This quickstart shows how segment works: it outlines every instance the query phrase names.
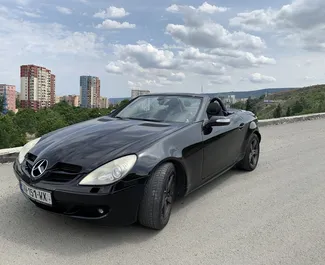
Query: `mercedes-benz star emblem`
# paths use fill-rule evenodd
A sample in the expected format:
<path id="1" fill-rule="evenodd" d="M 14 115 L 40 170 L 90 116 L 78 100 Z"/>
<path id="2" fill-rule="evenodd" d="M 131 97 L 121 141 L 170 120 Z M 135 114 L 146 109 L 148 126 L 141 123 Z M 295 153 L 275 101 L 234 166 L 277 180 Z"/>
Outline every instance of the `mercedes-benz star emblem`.
<path id="1" fill-rule="evenodd" d="M 33 167 L 31 171 L 31 174 L 33 178 L 39 178 L 46 170 L 48 166 L 48 161 L 44 159 L 43 159 L 39 161 L 33 166 Z"/>

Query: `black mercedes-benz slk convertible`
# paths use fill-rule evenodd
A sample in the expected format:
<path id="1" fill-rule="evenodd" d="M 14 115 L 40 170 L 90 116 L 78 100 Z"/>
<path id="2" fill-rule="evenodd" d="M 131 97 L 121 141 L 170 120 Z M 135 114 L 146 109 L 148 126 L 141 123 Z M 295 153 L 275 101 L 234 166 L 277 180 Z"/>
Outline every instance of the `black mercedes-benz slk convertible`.
<path id="1" fill-rule="evenodd" d="M 27 143 L 22 149 L 13 166 L 14 171 L 23 194 L 36 205 L 46 210 L 74 217 L 114 224 L 128 225 L 136 222 L 153 229 L 163 229 L 169 220 L 173 203 L 176 199 L 187 195 L 234 167 L 249 171 L 255 170 L 259 160 L 261 136 L 259 131 L 257 118 L 252 112 L 234 109 L 226 109 L 221 99 L 199 94 L 164 93 L 144 95 L 131 100 L 126 106 L 115 110 L 109 115 L 73 125 L 57 130 Z"/>

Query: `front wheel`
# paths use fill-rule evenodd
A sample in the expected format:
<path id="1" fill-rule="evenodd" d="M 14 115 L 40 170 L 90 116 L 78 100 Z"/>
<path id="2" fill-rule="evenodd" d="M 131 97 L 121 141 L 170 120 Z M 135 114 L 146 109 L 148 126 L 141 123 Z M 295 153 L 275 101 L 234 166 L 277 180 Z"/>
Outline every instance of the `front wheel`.
<path id="1" fill-rule="evenodd" d="M 159 230 L 163 229 L 169 221 L 174 200 L 175 196 L 176 178 L 176 171 L 174 165 L 171 163 L 165 163 L 156 169 L 148 181 L 146 185 L 143 198 L 141 204 L 140 204 L 138 220 L 141 225 L 154 229 Z"/>
<path id="2" fill-rule="evenodd" d="M 257 166 L 259 160 L 260 150 L 260 143 L 259 138 L 254 132 L 250 137 L 246 150 L 246 152 L 244 158 L 237 164 L 237 168 L 248 171 L 253 171 Z"/>

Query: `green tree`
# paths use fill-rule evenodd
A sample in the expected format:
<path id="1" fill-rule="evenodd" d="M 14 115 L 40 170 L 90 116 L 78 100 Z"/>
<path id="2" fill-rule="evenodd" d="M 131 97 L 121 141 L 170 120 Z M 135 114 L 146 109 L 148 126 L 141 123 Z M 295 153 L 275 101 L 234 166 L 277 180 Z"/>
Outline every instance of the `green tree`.
<path id="1" fill-rule="evenodd" d="M 279 103 L 273 113 L 273 117 L 276 118 L 280 118 L 282 115 L 282 108 L 280 104 Z"/>
<path id="2" fill-rule="evenodd" d="M 250 111 L 256 114 L 257 114 L 257 103 L 261 100 L 257 99 L 253 99 L 250 97 L 249 97 L 246 102 L 246 107 L 244 108 L 248 111 Z"/>
<path id="3" fill-rule="evenodd" d="M 246 108 L 244 108 L 248 111 L 251 111 L 253 107 L 253 103 L 251 97 L 249 97 L 246 102 Z"/>
<path id="4" fill-rule="evenodd" d="M 3 109 L 3 96 L 0 96 L 0 113 L 2 113 Z"/>
<path id="5" fill-rule="evenodd" d="M 302 101 L 296 100 L 292 107 L 291 112 L 292 110 L 292 115 L 295 115 L 301 113 L 304 109 L 304 107 L 302 103 L 300 102 Z"/>
<path id="6" fill-rule="evenodd" d="M 237 102 L 231 105 L 231 108 L 238 109 L 246 109 L 246 107 L 245 103 L 244 103 L 240 101 Z"/>
<path id="7" fill-rule="evenodd" d="M 16 107 L 17 109 L 21 108 L 21 103 L 19 98 L 16 98 Z"/>
<path id="8" fill-rule="evenodd" d="M 13 116 L 9 115 L 2 115 L 0 114 L 0 149 L 6 148 L 10 148 L 24 145 L 26 142 L 25 135 L 24 133 L 19 126 L 16 125 L 13 121 Z"/>
<path id="9" fill-rule="evenodd" d="M 51 109 L 45 109 L 47 110 L 42 110 L 36 113 L 38 114 L 36 115 L 38 120 L 36 130 L 37 131 L 36 136 L 39 137 L 43 135 L 56 130 L 64 127 L 68 125 L 68 124 L 65 120 L 60 114 L 56 112 Z"/>
<path id="10" fill-rule="evenodd" d="M 26 133 L 32 134 L 36 133 L 37 129 L 36 130 L 37 124 L 38 122 L 36 113 L 34 110 L 30 109 L 20 109 L 17 113 L 13 118 L 14 123 L 23 131 Z"/>
<path id="11" fill-rule="evenodd" d="M 291 116 L 291 110 L 290 105 L 288 108 L 287 106 L 286 115 L 287 117 Z"/>
<path id="12" fill-rule="evenodd" d="M 118 105 L 118 108 L 123 107 L 128 104 L 130 100 L 126 99 L 122 100 Z"/>

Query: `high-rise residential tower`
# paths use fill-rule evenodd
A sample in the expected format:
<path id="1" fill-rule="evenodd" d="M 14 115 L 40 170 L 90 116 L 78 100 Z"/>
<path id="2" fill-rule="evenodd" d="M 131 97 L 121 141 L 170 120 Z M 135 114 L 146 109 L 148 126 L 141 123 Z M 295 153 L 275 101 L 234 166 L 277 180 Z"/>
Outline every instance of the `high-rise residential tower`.
<path id="1" fill-rule="evenodd" d="M 20 68 L 20 77 L 21 81 L 20 94 L 21 108 L 31 108 L 35 110 L 47 107 L 52 107 L 55 103 L 55 75 L 52 74 L 50 70 L 44 67 L 33 65 L 22 65 Z"/>
<path id="2" fill-rule="evenodd" d="M 92 76 L 80 76 L 80 107 L 89 108 L 100 108 L 101 104 L 100 93 L 100 80 L 98 77 Z"/>

